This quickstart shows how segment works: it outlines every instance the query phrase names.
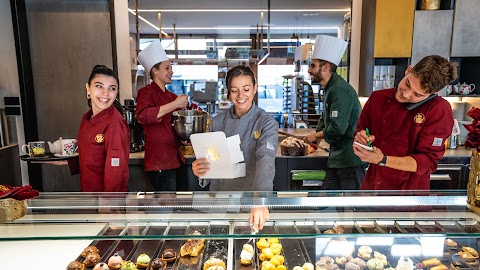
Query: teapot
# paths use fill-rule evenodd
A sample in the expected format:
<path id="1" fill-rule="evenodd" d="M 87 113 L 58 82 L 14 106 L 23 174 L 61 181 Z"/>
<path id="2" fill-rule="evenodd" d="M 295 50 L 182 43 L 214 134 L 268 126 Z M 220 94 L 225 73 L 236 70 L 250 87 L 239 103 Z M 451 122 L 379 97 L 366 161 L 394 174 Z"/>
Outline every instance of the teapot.
<path id="1" fill-rule="evenodd" d="M 58 154 L 61 153 L 62 146 L 61 143 L 62 138 L 60 136 L 59 140 L 57 140 L 52 143 L 49 141 L 47 142 L 49 146 L 50 152 L 54 154 Z"/>
<path id="2" fill-rule="evenodd" d="M 464 84 L 457 83 L 459 84 L 454 85 L 454 89 L 455 93 L 459 94 L 460 95 L 467 95 L 474 91 L 475 89 L 475 85 L 473 84 L 462 83 Z"/>

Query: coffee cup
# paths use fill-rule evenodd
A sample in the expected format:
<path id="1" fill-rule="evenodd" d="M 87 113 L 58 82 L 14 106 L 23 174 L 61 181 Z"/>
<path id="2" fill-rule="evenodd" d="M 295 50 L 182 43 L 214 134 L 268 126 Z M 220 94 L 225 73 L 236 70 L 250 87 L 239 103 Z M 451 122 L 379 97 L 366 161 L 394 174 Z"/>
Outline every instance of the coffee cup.
<path id="1" fill-rule="evenodd" d="M 28 144 L 22 146 L 22 151 L 27 154 L 31 157 L 41 157 L 45 156 L 45 141 L 36 141 L 32 142 L 28 142 Z"/>
<path id="2" fill-rule="evenodd" d="M 76 154 L 77 150 L 77 140 L 75 139 L 61 139 L 61 155 L 64 156 L 71 156 Z"/>

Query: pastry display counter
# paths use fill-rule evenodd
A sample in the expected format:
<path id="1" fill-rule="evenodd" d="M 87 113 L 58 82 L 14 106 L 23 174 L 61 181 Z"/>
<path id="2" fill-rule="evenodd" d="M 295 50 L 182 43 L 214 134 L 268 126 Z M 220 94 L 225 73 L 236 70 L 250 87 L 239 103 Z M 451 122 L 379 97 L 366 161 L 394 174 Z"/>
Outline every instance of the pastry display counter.
<path id="1" fill-rule="evenodd" d="M 309 263 L 318 264 L 316 269 L 379 270 L 397 266 L 401 259 L 412 263 L 411 267 L 397 270 L 409 270 L 430 268 L 421 265 L 422 261 L 435 258 L 448 268 L 469 269 L 478 269 L 478 255 L 462 257 L 462 248 L 480 249 L 476 239 L 480 237 L 480 217 L 466 207 L 466 194 L 452 191 L 432 192 L 312 192 L 236 193 L 221 192 L 145 193 L 92 194 L 86 193 L 42 193 L 40 197 L 28 201 L 29 210 L 26 216 L 13 222 L 0 224 L 0 269 L 12 269 L 28 254 L 29 258 L 41 261 L 54 256 L 43 269 L 65 269 L 70 261 L 86 262 L 81 253 L 88 246 L 95 246 L 99 251 L 98 261 L 107 262 L 116 252 L 125 260 L 136 261 L 140 254 L 147 254 L 151 260 L 162 257 L 167 249 L 171 249 L 177 256 L 165 265 L 170 269 L 203 269 L 205 262 L 213 257 L 224 261 L 226 269 L 262 269 L 289 269 Z M 252 235 L 248 220 L 249 209 L 264 205 L 270 209 L 270 219 L 259 233 Z M 204 245 L 198 251 L 198 256 L 180 256 L 182 247 L 189 240 L 203 241 Z M 366 264 L 376 256 L 380 258 L 385 255 L 385 264 L 374 266 L 375 261 L 370 261 L 370 269 L 345 264 L 353 258 L 362 257 L 362 261 Z M 253 256 L 249 264 L 241 264 L 240 255 L 247 242 L 253 247 Z M 365 255 L 359 256 L 366 250 L 371 250 L 370 259 Z M 280 262 L 285 268 L 274 266 Z M 280 245 L 274 245 L 277 239 Z"/>

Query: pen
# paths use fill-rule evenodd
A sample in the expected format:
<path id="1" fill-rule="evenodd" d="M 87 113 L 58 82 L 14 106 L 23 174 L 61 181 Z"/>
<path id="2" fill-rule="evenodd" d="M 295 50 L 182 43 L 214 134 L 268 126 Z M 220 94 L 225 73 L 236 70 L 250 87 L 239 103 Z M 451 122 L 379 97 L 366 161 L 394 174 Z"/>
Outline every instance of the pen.
<path id="1" fill-rule="evenodd" d="M 370 133 L 368 128 L 366 128 L 366 135 L 369 136 L 370 136 Z M 371 145 L 370 141 L 367 141 L 367 145 L 370 146 L 371 146 Z"/>

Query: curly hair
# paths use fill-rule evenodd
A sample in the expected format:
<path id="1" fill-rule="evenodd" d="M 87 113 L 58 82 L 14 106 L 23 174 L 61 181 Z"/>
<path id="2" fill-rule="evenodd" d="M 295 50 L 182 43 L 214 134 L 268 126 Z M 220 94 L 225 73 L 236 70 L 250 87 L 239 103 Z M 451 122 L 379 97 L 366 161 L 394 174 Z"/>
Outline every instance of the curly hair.
<path id="1" fill-rule="evenodd" d="M 423 58 L 412 68 L 411 72 L 414 76 L 420 80 L 421 87 L 426 90 L 426 93 L 435 93 L 439 91 L 443 88 L 448 84 L 456 80 L 458 76 L 457 73 L 457 63 L 448 61 L 447 59 L 437 55 L 431 55 Z"/>

